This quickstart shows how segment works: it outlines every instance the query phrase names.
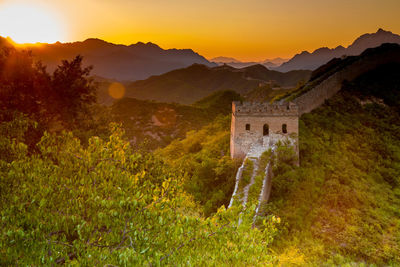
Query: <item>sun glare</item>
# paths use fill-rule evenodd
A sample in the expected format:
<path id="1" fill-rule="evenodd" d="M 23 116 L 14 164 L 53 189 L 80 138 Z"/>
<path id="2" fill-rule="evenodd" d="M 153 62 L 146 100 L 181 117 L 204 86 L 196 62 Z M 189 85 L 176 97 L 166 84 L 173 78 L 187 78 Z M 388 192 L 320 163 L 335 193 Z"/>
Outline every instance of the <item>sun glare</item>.
<path id="1" fill-rule="evenodd" d="M 33 6 L 25 4 L 13 4 L 0 6 L 0 36 L 9 37 L 14 41 L 21 44 L 26 43 L 34 43 L 38 42 L 45 43 L 53 43 L 59 41 L 63 41 L 63 33 L 60 21 L 52 12 L 42 7 Z"/>

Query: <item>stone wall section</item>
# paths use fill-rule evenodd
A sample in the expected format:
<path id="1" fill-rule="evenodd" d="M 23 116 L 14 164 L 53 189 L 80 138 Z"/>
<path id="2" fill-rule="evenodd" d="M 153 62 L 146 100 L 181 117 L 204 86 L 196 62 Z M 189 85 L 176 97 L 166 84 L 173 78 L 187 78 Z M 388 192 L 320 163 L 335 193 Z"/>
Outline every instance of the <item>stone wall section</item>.
<path id="1" fill-rule="evenodd" d="M 380 65 L 396 62 L 400 62 L 400 54 L 390 54 L 382 54 L 370 55 L 367 60 L 363 59 L 359 60 L 335 73 L 323 81 L 318 85 L 309 91 L 293 100 L 293 103 L 297 104 L 299 111 L 299 115 L 310 112 L 324 103 L 328 99 L 337 93 L 341 88 L 344 80 L 352 81 L 360 75 L 366 72 L 374 69 Z M 368 61 L 368 65 L 364 63 Z"/>

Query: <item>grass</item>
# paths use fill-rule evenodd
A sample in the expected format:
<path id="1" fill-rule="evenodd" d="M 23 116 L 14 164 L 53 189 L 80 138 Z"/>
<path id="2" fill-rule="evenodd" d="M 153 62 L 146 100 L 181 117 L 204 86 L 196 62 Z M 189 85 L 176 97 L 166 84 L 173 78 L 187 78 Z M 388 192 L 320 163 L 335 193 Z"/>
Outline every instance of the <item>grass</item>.
<path id="1" fill-rule="evenodd" d="M 242 192 L 244 188 L 245 187 L 250 183 L 252 175 L 253 175 L 254 165 L 253 161 L 247 158 L 245 162 L 242 174 L 242 176 L 239 182 L 238 188 L 238 192 Z"/>

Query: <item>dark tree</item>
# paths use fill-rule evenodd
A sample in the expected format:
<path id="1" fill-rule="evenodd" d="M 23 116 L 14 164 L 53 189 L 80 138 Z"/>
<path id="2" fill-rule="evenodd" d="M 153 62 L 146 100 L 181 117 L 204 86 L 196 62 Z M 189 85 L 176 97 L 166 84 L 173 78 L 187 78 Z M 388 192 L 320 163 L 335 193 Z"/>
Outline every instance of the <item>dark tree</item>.
<path id="1" fill-rule="evenodd" d="M 61 116 L 61 120 L 71 123 L 77 123 L 81 119 L 87 117 L 90 105 L 96 103 L 96 87 L 92 79 L 89 77 L 92 67 L 82 67 L 82 63 L 83 57 L 79 55 L 70 61 L 63 60 L 61 65 L 55 70 L 52 79 L 52 87 L 55 92 L 56 98 L 57 96 L 56 102 L 58 105 L 58 111 Z"/>

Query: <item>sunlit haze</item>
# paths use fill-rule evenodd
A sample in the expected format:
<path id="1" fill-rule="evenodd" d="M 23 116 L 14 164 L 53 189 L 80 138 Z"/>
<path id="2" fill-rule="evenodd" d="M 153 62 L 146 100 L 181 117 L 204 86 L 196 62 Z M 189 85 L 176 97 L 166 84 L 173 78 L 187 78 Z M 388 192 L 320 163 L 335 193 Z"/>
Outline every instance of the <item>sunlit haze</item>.
<path id="1" fill-rule="evenodd" d="M 347 46 L 361 34 L 375 32 L 379 27 L 400 34 L 400 21 L 397 14 L 400 9 L 400 0 L 348 0 L 326 1 L 310 0 L 306 1 L 294 0 L 221 0 L 217 1 L 171 0 L 148 0 L 144 1 L 132 0 L 85 0 L 51 1 L 47 0 L 9 1 L 0 1 L 0 36 L 9 36 L 17 42 L 32 42 L 79 41 L 94 37 L 115 43 L 130 44 L 138 42 L 153 42 L 164 48 L 190 48 L 208 58 L 219 56 L 228 56 L 243 60 L 260 60 L 276 57 L 290 57 L 303 50 L 311 51 L 322 46 L 333 47 L 340 45 Z"/>
<path id="2" fill-rule="evenodd" d="M 33 43 L 38 42 L 53 43 L 57 41 L 63 41 L 65 34 L 64 30 L 61 24 L 61 19 L 56 16 L 53 12 L 44 6 L 40 6 L 31 4 L 17 3 L 19 4 L 2 4 L 0 10 L 0 35 L 7 37 L 11 37 L 16 43 Z"/>

